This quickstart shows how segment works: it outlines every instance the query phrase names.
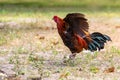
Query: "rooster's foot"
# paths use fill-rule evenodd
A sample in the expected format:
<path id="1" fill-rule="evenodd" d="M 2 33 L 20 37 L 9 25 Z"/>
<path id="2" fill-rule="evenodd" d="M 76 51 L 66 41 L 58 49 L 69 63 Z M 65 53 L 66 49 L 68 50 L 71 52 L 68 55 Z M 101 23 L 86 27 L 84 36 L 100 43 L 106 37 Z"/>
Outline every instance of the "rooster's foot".
<path id="1" fill-rule="evenodd" d="M 74 54 L 76 53 L 72 54 L 68 56 L 64 56 L 63 62 L 65 63 L 69 62 L 73 62 L 74 63 L 75 58 L 76 54 Z"/>

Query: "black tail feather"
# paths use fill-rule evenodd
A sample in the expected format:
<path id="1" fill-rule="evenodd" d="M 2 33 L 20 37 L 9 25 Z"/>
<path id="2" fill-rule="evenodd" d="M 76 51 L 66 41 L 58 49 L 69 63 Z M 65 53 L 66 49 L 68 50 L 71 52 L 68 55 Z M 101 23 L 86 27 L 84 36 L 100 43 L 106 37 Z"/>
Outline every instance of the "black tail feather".
<path id="1" fill-rule="evenodd" d="M 92 42 L 91 41 L 88 45 L 88 50 L 93 51 L 100 50 L 104 48 L 104 44 L 108 41 L 111 41 L 111 38 L 109 36 L 102 34 L 98 32 L 95 32 L 91 34 Z"/>

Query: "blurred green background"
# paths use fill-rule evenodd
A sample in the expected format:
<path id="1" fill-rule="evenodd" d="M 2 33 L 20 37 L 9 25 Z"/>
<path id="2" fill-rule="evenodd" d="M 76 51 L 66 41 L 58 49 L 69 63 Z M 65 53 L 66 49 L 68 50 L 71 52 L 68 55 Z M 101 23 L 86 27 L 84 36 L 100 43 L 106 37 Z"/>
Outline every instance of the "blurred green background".
<path id="1" fill-rule="evenodd" d="M 0 21 L 5 21 L 12 20 L 22 17 L 26 18 L 24 17 L 35 17 L 46 18 L 44 19 L 48 18 L 48 19 L 52 17 L 53 15 L 57 15 L 64 16 L 68 13 L 73 12 L 79 12 L 89 15 L 87 16 L 92 16 L 94 15 L 95 17 L 102 16 L 114 17 L 117 16 L 118 18 L 120 11 L 119 13 L 120 4 L 120 0 L 0 0 Z"/>
<path id="2" fill-rule="evenodd" d="M 1 7 L 2 6 L 8 5 L 12 5 L 16 6 L 14 5 L 19 6 L 17 5 L 22 6 L 28 6 L 31 7 L 29 6 L 36 7 L 69 7 L 67 6 L 72 7 L 77 7 L 88 8 L 92 7 L 90 8 L 116 8 L 120 7 L 120 1 L 118 0 L 0 0 Z"/>

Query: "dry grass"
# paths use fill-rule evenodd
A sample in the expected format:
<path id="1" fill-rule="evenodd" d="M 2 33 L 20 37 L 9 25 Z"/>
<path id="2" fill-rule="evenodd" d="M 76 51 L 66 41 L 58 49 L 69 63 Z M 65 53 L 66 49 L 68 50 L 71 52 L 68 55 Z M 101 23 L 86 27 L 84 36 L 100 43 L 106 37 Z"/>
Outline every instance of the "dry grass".
<path id="1" fill-rule="evenodd" d="M 120 44 L 120 40 L 118 39 L 120 31 L 119 27 L 117 26 L 120 26 L 120 19 L 112 18 L 103 18 L 105 17 L 99 18 L 93 18 L 91 17 L 88 21 L 91 27 L 90 28 L 90 32 L 98 31 L 105 34 L 109 35 L 112 39 L 112 42 L 108 42 L 106 45 L 105 49 L 99 52 L 95 52 L 94 54 L 90 52 L 85 53 L 87 52 L 84 51 L 77 55 L 75 62 L 69 62 L 65 64 L 63 61 L 64 56 L 69 55 L 70 51 L 63 44 L 59 36 L 55 27 L 55 23 L 53 21 L 49 20 L 39 20 L 37 19 L 24 21 L 19 22 L 3 23 L 4 25 L 0 30 L 0 61 L 1 59 L 0 65 L 13 64 L 14 66 L 13 70 L 16 73 L 17 77 L 22 78 L 21 80 L 24 80 L 34 78 L 41 78 L 44 80 L 97 80 L 95 79 L 102 80 L 119 80 L 120 78 L 119 76 L 120 72 L 120 64 L 119 66 L 120 60 Z M 106 70 L 110 68 L 113 67 L 116 69 L 112 71 L 114 72 L 106 72 Z"/>
<path id="2" fill-rule="evenodd" d="M 12 0 L 8 2 L 8 0 L 0 0 L 0 35 L 0 80 L 1 78 L 2 73 L 7 74 L 8 79 L 11 80 L 15 79 L 16 80 L 41 80 L 39 79 L 46 80 L 119 80 L 120 78 L 119 76 L 120 72 L 120 64 L 119 66 L 120 60 L 120 38 L 119 40 L 120 34 L 119 36 L 120 30 L 119 7 L 119 3 L 120 1 L 113 1 L 105 0 L 107 1 L 100 0 L 96 1 L 86 0 L 82 2 L 79 0 L 66 0 L 69 2 L 65 4 L 64 0 L 54 0 L 54 2 L 52 2 L 52 0 L 47 1 L 43 0 L 34 0 L 34 2 L 31 1 L 33 0 Z M 90 30 L 89 30 L 91 33 L 95 31 L 99 31 L 100 32 L 108 35 L 112 38 L 112 42 L 108 42 L 106 45 L 105 49 L 99 52 L 97 52 L 93 53 L 84 51 L 77 55 L 75 62 L 70 61 L 66 63 L 63 63 L 64 57 L 68 56 L 70 53 L 69 48 L 65 47 L 57 32 L 55 23 L 51 20 L 54 14 L 55 15 L 59 15 L 60 17 L 64 17 L 67 13 L 71 13 L 69 12 L 81 12 L 87 15 L 87 18 L 89 18 Z M 62 6 L 60 7 L 57 6 Z M 63 8 L 64 5 L 64 10 Z"/>

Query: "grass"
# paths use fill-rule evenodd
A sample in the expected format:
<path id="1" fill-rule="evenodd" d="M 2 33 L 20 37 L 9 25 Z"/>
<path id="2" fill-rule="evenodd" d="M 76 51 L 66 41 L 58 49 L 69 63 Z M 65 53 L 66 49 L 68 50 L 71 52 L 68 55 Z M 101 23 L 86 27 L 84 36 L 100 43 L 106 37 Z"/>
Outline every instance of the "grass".
<path id="1" fill-rule="evenodd" d="M 84 52 L 76 56 L 75 62 L 69 62 L 65 64 L 62 62 L 64 55 L 68 55 L 69 51 L 63 44 L 58 34 L 56 29 L 52 29 L 52 27 L 54 24 L 50 26 L 47 30 L 43 28 L 38 28 L 43 25 L 41 24 L 40 23 L 39 27 L 35 27 L 39 24 L 34 23 L 26 24 L 27 23 L 20 24 L 23 25 L 29 26 L 25 28 L 24 26 L 20 28 L 16 28 L 12 27 L 12 28 L 6 26 L 5 28 L 1 29 L 1 37 L 4 37 L 5 41 L 6 40 L 8 41 L 6 43 L 2 43 L 0 47 L 5 49 L 7 50 L 2 52 L 3 55 L 1 55 L 3 58 L 9 54 L 10 56 L 3 62 L 6 63 L 5 61 L 9 61 L 10 64 L 14 64 L 14 71 L 16 72 L 17 76 L 21 76 L 22 75 L 32 79 L 35 78 L 40 78 L 44 79 L 48 78 L 48 80 L 51 78 L 53 79 L 53 80 L 57 78 L 59 80 L 70 80 L 71 78 L 74 80 L 78 78 L 80 79 L 85 78 L 85 79 L 89 79 L 90 78 L 85 76 L 91 75 L 89 76 L 94 78 L 98 77 L 99 79 L 99 75 L 96 74 L 99 74 L 104 75 L 103 70 L 104 70 L 109 67 L 114 66 L 115 66 L 118 71 L 119 69 L 119 65 L 116 65 L 120 62 L 116 62 L 116 54 L 119 58 L 119 49 L 116 48 L 116 46 L 112 47 L 111 45 L 110 49 L 103 52 L 95 52 L 95 53 L 91 55 L 90 53 L 85 54 Z M 110 31 L 111 34 L 112 30 L 112 28 Z M 108 45 L 107 48 L 105 49 L 109 49 Z M 114 32 L 113 34 L 115 35 L 116 33 Z M 51 77 L 54 76 L 56 77 Z"/>
<path id="2" fill-rule="evenodd" d="M 120 1 L 118 0 L 114 1 L 114 0 L 109 1 L 109 0 L 104 1 L 98 0 L 90 1 L 92 0 L 86 0 L 82 1 L 78 0 L 71 1 L 73 0 L 67 0 L 67 3 L 64 3 L 64 0 L 57 1 L 55 0 L 46 0 L 48 1 L 40 0 L 34 0 L 36 1 L 30 0 L 31 1 L 25 0 L 20 1 L 18 0 L 16 1 L 12 0 L 10 1 L 6 0 L 2 1 L 2 0 L 0 2 L 1 6 L 0 4 L 0 22 L 13 21 L 19 20 L 18 21 L 22 18 L 22 19 L 26 18 L 30 18 L 47 19 L 53 19 L 51 18 L 55 15 L 60 15 L 58 16 L 64 17 L 67 13 L 74 12 L 81 12 L 85 14 L 89 17 L 93 16 L 94 14 L 94 17 L 100 16 L 99 17 L 105 16 L 110 17 L 119 17 L 118 13 L 119 14 L 120 13 L 119 11 L 120 3 L 119 5 Z"/>
<path id="3" fill-rule="evenodd" d="M 108 77 L 113 80 L 119 78 L 118 72 L 120 69 L 119 63 L 120 51 L 114 43 L 118 43 L 119 45 L 119 40 L 115 38 L 119 36 L 119 29 L 117 29 L 113 26 L 119 26 L 119 22 L 118 18 L 120 17 L 119 14 L 120 1 L 118 0 L 114 1 L 114 0 L 109 1 L 109 0 L 104 1 L 98 0 L 92 0 L 94 1 L 88 0 L 81 1 L 79 0 L 66 0 L 69 2 L 64 4 L 64 0 L 33 0 L 35 1 L 29 0 L 12 0 L 8 2 L 8 0 L 0 0 L 0 23 L 1 21 L 0 27 L 0 60 L 4 60 L 0 62 L 1 65 L 8 64 L 14 64 L 14 71 L 16 72 L 17 76 L 25 76 L 28 78 L 32 79 L 36 78 L 40 79 L 40 78 L 48 80 L 50 79 L 55 80 L 77 80 L 86 79 L 90 80 L 103 79 L 107 80 L 109 78 Z M 60 17 L 64 17 L 67 13 L 71 13 L 69 12 L 81 12 L 85 14 L 89 18 L 90 28 L 90 32 L 97 31 L 110 35 L 113 41 L 113 42 L 107 44 L 105 48 L 105 50 L 91 54 L 92 53 L 86 53 L 82 52 L 76 56 L 75 62 L 71 62 L 63 63 L 63 57 L 66 57 L 70 53 L 69 49 L 65 47 L 57 32 L 56 27 L 53 21 L 52 22 L 52 17 L 55 15 L 59 15 Z M 116 71 L 112 73 L 111 72 L 112 76 L 109 74 L 104 74 L 104 70 L 113 66 L 114 66 Z M 3 27 L 1 27 L 2 24 Z"/>
<path id="4" fill-rule="evenodd" d="M 68 55 L 69 51 L 64 45 L 58 35 L 57 30 L 52 28 L 55 25 L 53 24 L 49 25 L 49 28 L 43 28 L 47 26 L 44 21 L 51 23 L 53 22 L 48 20 L 42 20 L 36 19 L 36 21 L 27 23 L 25 22 L 15 22 L 20 24 L 16 24 L 15 27 L 10 27 L 10 25 L 6 25 L 6 27 L 1 29 L 0 35 L 1 37 L 1 44 L 0 48 L 3 48 L 7 51 L 1 51 L 1 57 L 5 57 L 9 54 L 8 59 L 4 58 L 7 59 L 3 62 L 4 64 L 8 62 L 11 64 L 14 64 L 14 71 L 16 72 L 17 76 L 22 76 L 20 75 L 26 76 L 31 79 L 36 78 L 40 78 L 44 79 L 48 78 L 48 80 L 51 78 L 53 79 L 53 80 L 57 78 L 59 80 L 71 80 L 69 79 L 76 80 L 78 77 L 78 80 L 81 79 L 89 79 L 88 75 L 89 77 L 93 79 L 96 79 L 96 77 L 100 78 L 99 74 L 101 74 L 106 80 L 107 78 L 106 76 L 105 78 L 103 71 L 109 67 L 113 66 L 117 67 L 114 69 L 119 70 L 120 65 L 116 65 L 120 62 L 118 61 L 116 61 L 119 56 L 119 49 L 115 46 L 111 46 L 110 49 L 107 45 L 106 48 L 107 49 L 106 51 L 96 52 L 94 54 L 88 53 L 86 54 L 83 52 L 80 54 L 76 56 L 75 62 L 67 62 L 65 65 L 62 60 L 64 56 Z M 113 29 L 110 27 L 111 28 L 109 32 L 106 33 L 108 33 L 110 32 L 112 36 L 116 36 L 116 30 L 115 28 Z M 20 25 L 23 27 L 18 28 L 14 28 Z M 103 23 L 106 27 L 106 22 L 100 22 Z M 114 75 L 115 77 L 113 78 L 118 78 L 115 73 Z M 99 29 L 102 33 L 102 29 L 100 27 Z M 93 29 L 93 31 L 98 29 L 94 28 Z M 115 42 L 113 38 L 113 43 Z M 91 29 L 92 27 L 90 27 L 90 31 Z M 115 30 L 115 32 L 112 31 Z M 106 16 L 105 19 L 106 21 Z M 2 42 L 5 41 L 7 42 Z"/>
<path id="5" fill-rule="evenodd" d="M 87 7 L 91 6 L 92 7 L 97 7 L 95 6 L 99 7 L 103 6 L 104 7 L 119 7 L 120 6 L 119 3 L 120 1 L 119 1 L 115 0 L 117 1 L 111 0 L 112 1 L 106 0 L 107 1 L 101 0 L 92 0 L 94 1 L 89 0 L 79 1 L 81 0 L 77 0 L 71 1 L 73 0 L 67 0 L 65 4 L 64 0 L 58 0 L 60 1 L 52 0 L 46 0 L 48 1 L 40 0 L 33 0 L 35 1 L 31 0 L 16 0 L 18 1 L 12 0 L 11 1 L 5 0 L 0 0 L 2 6 L 7 5 L 12 5 L 10 4 L 14 5 L 29 6 L 33 5 L 32 6 L 44 7 L 48 6 L 46 7 L 67 7 L 65 6 L 69 7 L 67 6 L 80 7 Z"/>
<path id="6" fill-rule="evenodd" d="M 113 46 L 111 48 L 111 52 L 114 53 L 120 54 L 120 50 L 117 48 Z"/>

